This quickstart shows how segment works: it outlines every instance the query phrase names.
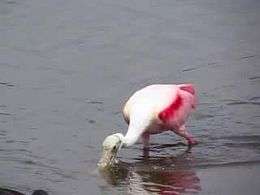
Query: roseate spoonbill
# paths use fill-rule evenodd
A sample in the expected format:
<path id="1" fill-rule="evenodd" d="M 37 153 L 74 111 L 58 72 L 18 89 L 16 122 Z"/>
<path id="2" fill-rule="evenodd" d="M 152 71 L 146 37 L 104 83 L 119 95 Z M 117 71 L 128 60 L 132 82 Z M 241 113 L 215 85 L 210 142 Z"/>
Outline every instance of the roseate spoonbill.
<path id="1" fill-rule="evenodd" d="M 183 137 L 187 140 L 189 146 L 197 144 L 197 142 L 190 133 L 186 130 L 185 123 L 192 110 L 194 110 L 196 106 L 196 96 L 194 86 L 191 84 L 181 84 L 177 85 L 169 84 L 157 84 L 148 86 L 134 93 L 128 100 L 123 108 L 123 115 L 125 120 L 129 125 L 128 130 L 125 136 L 120 133 L 113 134 L 105 138 L 102 146 L 103 148 L 103 153 L 98 165 L 100 168 L 104 168 L 112 164 L 120 147 L 129 147 L 130 146 L 137 142 L 140 137 L 144 143 L 144 147 L 148 147 L 149 143 L 150 134 L 157 134 L 169 130 Z"/>

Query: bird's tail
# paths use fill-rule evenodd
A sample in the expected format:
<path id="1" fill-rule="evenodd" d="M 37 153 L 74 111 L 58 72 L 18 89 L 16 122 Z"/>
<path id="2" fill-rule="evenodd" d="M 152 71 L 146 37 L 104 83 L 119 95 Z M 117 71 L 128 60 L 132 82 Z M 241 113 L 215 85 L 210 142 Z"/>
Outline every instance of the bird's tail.
<path id="1" fill-rule="evenodd" d="M 193 97 L 194 100 L 192 106 L 195 110 L 197 103 L 197 99 L 196 92 L 195 88 L 193 84 L 181 84 L 179 85 L 178 85 L 180 89 L 189 93 L 192 95 L 193 95 L 194 99 Z"/>
<path id="2" fill-rule="evenodd" d="M 196 94 L 195 87 L 194 88 L 193 84 L 182 84 L 178 85 L 180 89 L 190 93 L 190 94 L 195 95 Z"/>

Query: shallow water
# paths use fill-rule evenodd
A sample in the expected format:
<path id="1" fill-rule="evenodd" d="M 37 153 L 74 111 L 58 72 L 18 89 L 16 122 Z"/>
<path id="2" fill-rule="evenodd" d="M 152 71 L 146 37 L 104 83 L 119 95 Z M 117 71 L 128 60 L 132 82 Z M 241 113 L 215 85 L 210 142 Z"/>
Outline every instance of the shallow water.
<path id="1" fill-rule="evenodd" d="M 205 1 L 177 0 L 99 1 L 81 0 L 75 1 L 53 0 L 40 1 L 24 0 L 0 0 L 0 163 L 0 185 L 28 193 L 35 189 L 44 189 L 53 194 L 149 194 L 208 193 L 216 194 L 205 181 L 205 173 L 210 175 L 218 167 L 246 166 L 260 163 L 260 87 L 260 23 L 260 2 L 256 0 L 219 0 Z M 120 113 L 124 101 L 136 90 L 151 83 L 180 83 L 191 82 L 197 86 L 199 97 L 199 105 L 197 110 L 188 122 L 189 129 L 201 143 L 189 151 L 182 143 L 182 139 L 169 132 L 152 137 L 149 156 L 144 155 L 140 144 L 121 151 L 119 157 L 120 163 L 113 171 L 102 174 L 98 173 L 96 165 L 101 153 L 101 144 L 106 135 L 116 132 L 126 132 L 127 128 Z M 257 185 L 250 187 L 252 194 L 257 194 Z M 248 186 L 253 182 L 242 182 Z"/>

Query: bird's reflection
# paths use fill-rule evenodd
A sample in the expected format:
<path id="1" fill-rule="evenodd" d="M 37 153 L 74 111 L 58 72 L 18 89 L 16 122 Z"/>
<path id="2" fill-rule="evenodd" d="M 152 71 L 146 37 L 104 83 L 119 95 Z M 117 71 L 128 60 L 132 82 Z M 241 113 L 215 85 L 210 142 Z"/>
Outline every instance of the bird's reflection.
<path id="1" fill-rule="evenodd" d="M 196 174 L 195 170 L 193 168 L 194 159 L 189 148 L 188 150 L 174 156 L 162 156 L 164 157 L 149 155 L 149 151 L 144 151 L 144 155 L 135 162 L 131 163 L 127 163 L 120 160 L 117 165 L 109 170 L 101 173 L 109 185 L 120 187 L 124 187 L 128 194 L 166 194 L 170 195 L 181 194 L 185 194 L 198 193 L 201 189 L 200 184 L 200 180 Z M 166 145 L 164 145 L 159 147 L 170 147 Z"/>

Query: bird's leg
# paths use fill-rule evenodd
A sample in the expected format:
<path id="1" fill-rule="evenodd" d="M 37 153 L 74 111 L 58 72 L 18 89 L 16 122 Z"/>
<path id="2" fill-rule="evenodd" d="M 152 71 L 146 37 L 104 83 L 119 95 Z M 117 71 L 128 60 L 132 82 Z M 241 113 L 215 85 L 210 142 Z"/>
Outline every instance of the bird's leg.
<path id="1" fill-rule="evenodd" d="M 143 147 L 144 149 L 148 149 L 149 147 L 149 143 L 150 135 L 147 133 L 143 133 L 141 139 L 142 137 Z"/>
<path id="2" fill-rule="evenodd" d="M 194 138 L 192 134 L 187 131 L 185 125 L 182 125 L 182 126 L 174 130 L 173 131 L 177 134 L 185 138 L 188 142 L 189 146 L 198 144 L 198 141 Z"/>
<path id="3" fill-rule="evenodd" d="M 150 135 L 147 133 L 143 133 L 141 137 L 142 138 L 143 146 L 143 156 L 146 158 L 150 157 L 149 156 L 149 143 Z"/>

